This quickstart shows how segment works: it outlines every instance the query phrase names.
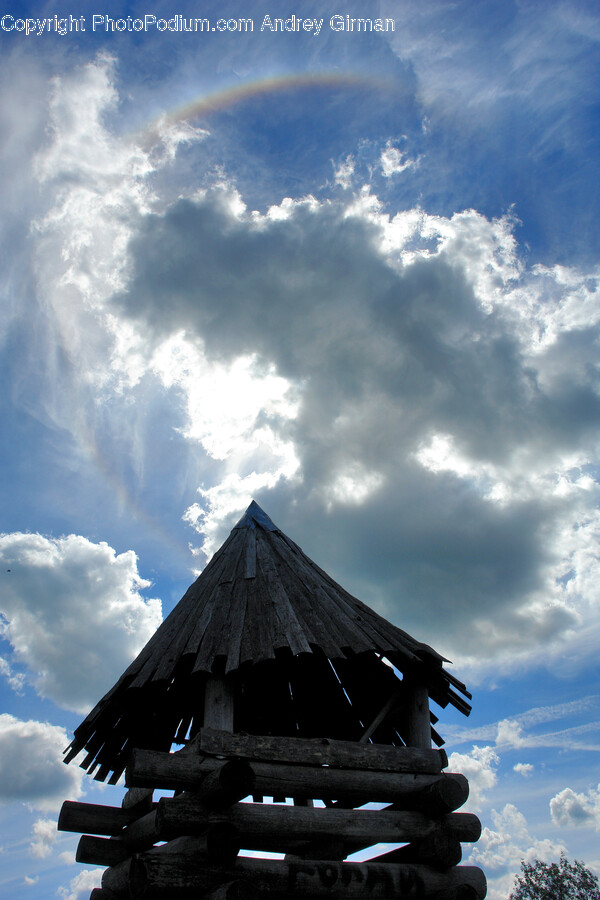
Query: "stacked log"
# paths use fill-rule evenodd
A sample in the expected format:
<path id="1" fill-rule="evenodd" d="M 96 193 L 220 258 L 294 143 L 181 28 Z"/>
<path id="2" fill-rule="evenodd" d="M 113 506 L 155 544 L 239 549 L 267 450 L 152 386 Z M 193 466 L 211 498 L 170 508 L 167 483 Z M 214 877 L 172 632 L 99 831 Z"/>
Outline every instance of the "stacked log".
<path id="1" fill-rule="evenodd" d="M 129 791 L 121 809 L 74 802 L 64 803 L 59 820 L 60 830 L 84 832 L 77 850 L 78 862 L 106 866 L 101 888 L 92 892 L 91 900 L 206 898 L 213 900 L 282 900 L 286 898 L 435 898 L 439 900 L 482 900 L 486 893 L 485 875 L 475 867 L 461 865 L 461 843 L 477 841 L 482 829 L 475 815 L 456 812 L 468 798 L 468 784 L 463 775 L 445 773 L 446 753 L 438 750 L 287 738 L 262 738 L 204 729 L 184 751 L 169 753 L 135 750 L 125 776 Z M 363 863 L 345 861 L 347 856 L 381 842 L 405 845 Z M 286 858 L 277 860 L 239 856 L 240 850 L 281 852 Z M 250 796 L 293 799 L 294 805 L 246 801 Z M 153 789 L 174 789 L 176 796 L 152 802 Z M 387 804 L 383 809 L 361 809 L 367 803 Z M 314 798 L 324 803 L 314 807 Z"/>

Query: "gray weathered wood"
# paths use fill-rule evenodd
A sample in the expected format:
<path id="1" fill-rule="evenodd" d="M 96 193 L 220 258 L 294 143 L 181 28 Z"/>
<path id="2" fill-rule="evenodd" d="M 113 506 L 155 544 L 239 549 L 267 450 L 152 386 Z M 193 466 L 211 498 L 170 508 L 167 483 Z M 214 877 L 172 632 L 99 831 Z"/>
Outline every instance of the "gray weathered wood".
<path id="1" fill-rule="evenodd" d="M 465 804 L 469 795 L 469 788 L 468 781 L 465 776 L 459 773 L 444 773 L 438 780 L 421 791 L 403 800 L 402 808 L 416 810 L 433 817 L 446 814 L 455 811 Z"/>
<path id="2" fill-rule="evenodd" d="M 323 739 L 307 739 L 237 734 L 203 728 L 190 744 L 201 753 L 217 756 L 229 756 L 256 760 L 324 765 L 368 770 L 436 774 L 448 765 L 446 751 L 429 748 L 425 751 L 411 747 L 400 747 Z"/>
<path id="3" fill-rule="evenodd" d="M 131 874 L 133 859 L 131 858 L 119 864 L 106 868 L 102 875 L 101 882 L 102 888 L 110 891 L 119 897 L 130 897 L 129 891 L 131 879 Z"/>
<path id="4" fill-rule="evenodd" d="M 83 835 L 79 840 L 76 852 L 76 862 L 89 865 L 110 866 L 116 866 L 129 858 L 132 854 L 123 841 L 117 838 L 113 839 L 87 835 Z"/>
<path id="5" fill-rule="evenodd" d="M 161 840 L 156 824 L 156 810 L 154 810 L 134 822 L 124 829 L 120 836 L 129 849 L 130 853 L 149 848 L 154 844 Z"/>
<path id="6" fill-rule="evenodd" d="M 250 882 L 237 879 L 221 885 L 203 896 L 202 900 L 259 900 L 260 895 L 257 887 Z"/>
<path id="7" fill-rule="evenodd" d="M 200 802 L 214 810 L 225 808 L 230 805 L 249 795 L 254 790 L 255 782 L 255 775 L 253 769 L 247 761 L 234 759 L 222 764 L 203 778 L 197 789 L 197 797 Z"/>
<path id="8" fill-rule="evenodd" d="M 360 743 L 366 743 L 392 711 L 397 705 L 402 695 L 401 689 L 396 689 L 389 698 L 361 736 Z"/>
<path id="9" fill-rule="evenodd" d="M 485 875 L 476 867 L 455 867 L 444 873 L 423 865 L 363 863 L 342 863 L 334 861 L 283 860 L 279 861 L 238 857 L 234 865 L 229 867 L 209 867 L 189 843 L 184 851 L 167 853 L 154 850 L 135 858 L 131 870 L 131 896 L 143 900 L 156 900 L 168 897 L 174 900 L 213 890 L 226 880 L 247 879 L 260 884 L 260 893 L 272 900 L 287 900 L 294 897 L 331 898 L 386 900 L 394 896 L 406 900 L 432 898 L 441 891 L 459 888 L 464 885 L 475 889 L 478 900 L 485 898 L 486 888 Z"/>
<path id="10" fill-rule="evenodd" d="M 122 801 L 122 808 L 134 811 L 137 816 L 150 812 L 153 807 L 153 788 L 130 788 L 125 794 Z"/>
<path id="11" fill-rule="evenodd" d="M 265 515 L 256 508 L 232 534 L 121 678 L 77 729 L 67 759 L 84 749 L 88 752 L 83 766 L 97 770 L 97 777 L 118 776 L 139 730 L 139 712 L 154 714 L 152 741 L 157 746 L 169 747 L 183 719 L 186 724 L 198 705 L 192 699 L 194 674 L 211 679 L 217 661 L 227 673 L 237 672 L 236 683 L 245 681 L 245 664 L 272 660 L 275 676 L 284 687 L 290 674 L 282 656 L 287 652 L 296 672 L 308 671 L 321 661 L 323 679 L 330 661 L 355 669 L 352 680 L 360 679 L 362 660 L 384 655 L 406 676 L 417 674 L 428 687 L 431 697 L 442 706 L 450 703 L 467 714 L 470 707 L 455 691 L 468 695 L 465 687 L 443 668 L 444 661 L 438 653 L 385 620 L 338 585 L 277 528 L 265 527 Z M 371 704 L 360 691 L 338 689 L 338 701 L 326 704 L 331 712 L 332 733 L 354 739 L 361 721 L 372 721 L 389 692 L 379 693 L 385 679 L 380 679 Z M 170 699 L 188 696 L 191 700 L 180 716 L 171 716 Z M 310 719 L 310 704 L 302 705 L 308 734 L 315 724 Z M 290 701 L 282 712 L 290 716 L 298 705 Z M 253 731 L 262 713 L 244 727 Z M 425 745 L 425 725 L 416 742 Z M 314 721 L 323 721 L 323 709 L 319 709 Z M 273 728 L 280 710 L 273 709 Z M 380 659 L 375 665 L 386 666 Z"/>
<path id="12" fill-rule="evenodd" d="M 216 822 L 207 824 L 203 833 L 198 835 L 196 852 L 204 855 L 211 864 L 225 865 L 233 862 L 240 850 L 240 837 L 235 827 L 230 822 Z M 80 838 L 76 855 L 76 861 L 81 863 L 106 866 L 115 866 L 132 857 L 132 850 L 123 839 L 110 839 L 84 835 Z"/>
<path id="13" fill-rule="evenodd" d="M 440 830 L 435 832 L 423 840 L 410 843 L 403 847 L 388 852 L 377 857 L 375 861 L 383 863 L 391 862 L 412 864 L 417 863 L 428 865 L 434 868 L 447 869 L 458 865 L 462 858 L 462 849 L 460 840 L 450 833 Z"/>
<path id="14" fill-rule="evenodd" d="M 431 748 L 431 728 L 428 690 L 425 684 L 405 677 L 404 688 L 406 724 L 406 742 L 409 747 L 427 749 Z"/>
<path id="15" fill-rule="evenodd" d="M 452 813 L 436 821 L 414 811 L 354 810 L 301 807 L 265 804 L 239 803 L 218 815 L 221 819 L 234 825 L 240 834 L 243 846 L 248 849 L 265 849 L 261 839 L 266 836 L 276 841 L 277 837 L 300 841 L 338 839 L 348 843 L 372 844 L 377 843 L 398 843 L 418 840 L 440 831 L 453 835 L 460 840 L 475 841 L 481 833 L 481 825 L 478 818 L 471 814 Z M 157 830 L 164 840 L 183 834 L 194 834 L 202 831 L 216 818 L 192 800 L 177 798 L 171 799 L 163 798 L 159 802 L 156 814 Z"/>
<path id="16" fill-rule="evenodd" d="M 58 821 L 58 830 L 63 831 L 109 835 L 116 835 L 134 818 L 128 810 L 116 807 L 70 801 L 65 801 L 62 806 Z"/>
<path id="17" fill-rule="evenodd" d="M 371 801 L 386 802 L 395 802 L 430 785 L 440 776 L 400 773 L 385 773 L 370 771 L 351 771 L 322 766 L 310 766 L 255 762 L 250 766 L 255 775 L 255 785 L 248 793 L 271 796 L 276 793 L 289 797 L 331 799 L 343 799 L 356 805 Z M 147 750 L 135 750 L 125 776 L 127 784 L 134 786 L 151 786 L 181 790 L 196 790 L 200 788 L 207 775 L 215 766 L 215 760 L 200 760 L 193 757 Z"/>
<path id="18" fill-rule="evenodd" d="M 233 732 L 234 722 L 234 697 L 231 679 L 223 676 L 210 675 L 206 679 L 204 705 L 204 727 L 218 729 L 226 733 Z"/>

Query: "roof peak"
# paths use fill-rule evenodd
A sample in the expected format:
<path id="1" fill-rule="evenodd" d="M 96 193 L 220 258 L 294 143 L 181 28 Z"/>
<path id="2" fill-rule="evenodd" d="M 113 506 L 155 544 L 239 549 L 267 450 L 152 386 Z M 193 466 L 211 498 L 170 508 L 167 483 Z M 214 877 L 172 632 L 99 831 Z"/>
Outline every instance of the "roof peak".
<path id="1" fill-rule="evenodd" d="M 268 516 L 253 499 L 244 514 L 236 524 L 233 530 L 237 529 L 248 528 L 254 529 L 257 525 L 266 531 L 280 531 Z"/>

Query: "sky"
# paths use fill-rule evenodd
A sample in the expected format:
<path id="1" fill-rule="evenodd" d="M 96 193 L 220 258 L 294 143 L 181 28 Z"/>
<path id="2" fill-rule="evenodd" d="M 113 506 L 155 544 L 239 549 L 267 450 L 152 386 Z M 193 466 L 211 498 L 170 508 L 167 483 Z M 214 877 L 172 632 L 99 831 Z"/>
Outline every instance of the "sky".
<path id="1" fill-rule="evenodd" d="M 124 670 L 254 498 L 281 529 L 348 590 L 399 626 L 445 655 L 473 693 L 472 716 L 437 710 L 452 770 L 467 774 L 472 789 L 467 808 L 482 819 L 483 837 L 464 857 L 487 872 L 490 900 L 507 900 L 520 860 L 578 858 L 600 876 L 600 593 L 600 398 L 599 341 L 600 11 L 592 0 L 451 0 L 271 3 L 6 3 L 0 9 L 0 442 L 0 895 L 9 898 L 87 899 L 103 870 L 74 864 L 77 836 L 56 832 L 57 811 L 65 798 L 120 805 L 123 788 L 102 786 L 60 758 L 74 728 Z M 371 18 L 373 31 L 358 30 L 358 18 Z"/>

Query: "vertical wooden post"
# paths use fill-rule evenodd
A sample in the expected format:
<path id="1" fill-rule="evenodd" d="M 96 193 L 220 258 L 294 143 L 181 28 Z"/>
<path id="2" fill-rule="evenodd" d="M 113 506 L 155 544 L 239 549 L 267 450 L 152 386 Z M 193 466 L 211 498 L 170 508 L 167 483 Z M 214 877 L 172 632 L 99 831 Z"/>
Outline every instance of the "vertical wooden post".
<path id="1" fill-rule="evenodd" d="M 406 739 L 408 746 L 424 749 L 431 749 L 431 731 L 428 689 L 424 684 L 405 678 L 407 723 Z"/>
<path id="2" fill-rule="evenodd" d="M 219 729 L 230 732 L 234 732 L 234 696 L 231 681 L 224 676 L 209 675 L 206 682 L 204 705 L 204 727 Z"/>

